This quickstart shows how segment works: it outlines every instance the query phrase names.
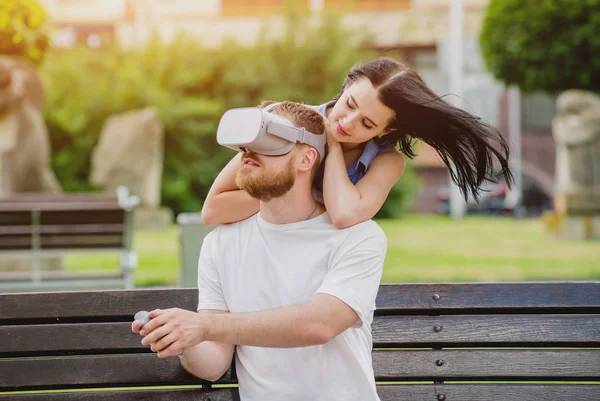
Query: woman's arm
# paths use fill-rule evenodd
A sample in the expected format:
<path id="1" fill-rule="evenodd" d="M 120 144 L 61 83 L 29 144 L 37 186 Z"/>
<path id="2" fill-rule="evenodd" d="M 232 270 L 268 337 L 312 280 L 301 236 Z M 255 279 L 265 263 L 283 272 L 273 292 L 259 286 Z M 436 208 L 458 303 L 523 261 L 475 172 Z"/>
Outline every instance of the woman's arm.
<path id="1" fill-rule="evenodd" d="M 403 174 L 406 163 L 404 157 L 396 148 L 392 147 L 376 157 L 372 162 L 365 176 L 355 185 L 349 180 L 341 146 L 337 141 L 330 144 L 325 166 L 323 185 L 323 198 L 329 214 L 335 227 L 339 229 L 349 227 L 372 218 L 381 208 L 393 186 Z"/>
<path id="2" fill-rule="evenodd" d="M 238 153 L 223 169 L 216 178 L 210 189 L 203 206 L 201 213 L 201 217 L 204 225 L 209 226 L 240 221 L 253 215 L 258 212 L 260 204 L 258 200 L 253 198 L 245 191 L 239 189 L 235 183 L 235 179 L 236 173 L 241 164 L 241 153 Z"/>

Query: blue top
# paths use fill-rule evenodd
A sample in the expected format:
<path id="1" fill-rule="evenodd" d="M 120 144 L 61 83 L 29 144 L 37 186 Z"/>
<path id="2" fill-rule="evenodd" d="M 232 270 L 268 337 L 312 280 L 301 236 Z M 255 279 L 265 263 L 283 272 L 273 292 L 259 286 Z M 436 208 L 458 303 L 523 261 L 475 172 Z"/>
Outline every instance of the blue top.
<path id="1" fill-rule="evenodd" d="M 365 175 L 373 159 L 391 146 L 390 144 L 385 144 L 379 145 L 372 139 L 367 142 L 362 154 L 355 162 L 347 166 L 347 172 L 351 182 L 355 184 Z M 326 116 L 326 110 L 328 106 L 334 104 L 336 101 L 331 101 L 317 107 L 317 110 L 324 116 Z M 315 186 L 322 191 L 322 176 L 320 177 L 316 177 L 315 182 Z"/>

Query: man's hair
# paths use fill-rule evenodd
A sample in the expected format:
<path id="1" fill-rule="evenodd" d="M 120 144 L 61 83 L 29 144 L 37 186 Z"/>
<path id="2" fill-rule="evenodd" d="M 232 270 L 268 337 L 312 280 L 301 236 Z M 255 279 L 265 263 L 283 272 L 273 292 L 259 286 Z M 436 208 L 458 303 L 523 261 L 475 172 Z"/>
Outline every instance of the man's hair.
<path id="1" fill-rule="evenodd" d="M 276 106 L 271 112 L 282 116 L 290 120 L 297 128 L 303 128 L 316 135 L 325 135 L 325 118 L 315 109 L 307 105 L 300 103 L 287 101 L 283 101 Z M 311 179 L 313 179 L 321 161 L 319 153 L 317 156 L 317 160 L 311 172 Z M 260 108 L 264 108 L 276 102 L 270 101 L 262 101 L 259 106 Z M 298 143 L 297 146 L 311 146 L 306 144 Z"/>
<path id="2" fill-rule="evenodd" d="M 294 125 L 299 128 L 304 128 L 308 131 L 316 135 L 324 134 L 325 130 L 325 124 L 324 117 L 315 109 L 307 105 L 300 103 L 287 101 L 283 101 L 276 106 L 271 112 L 283 116 L 287 115 Z M 263 108 L 276 103 L 272 101 L 262 101 L 258 107 Z"/>

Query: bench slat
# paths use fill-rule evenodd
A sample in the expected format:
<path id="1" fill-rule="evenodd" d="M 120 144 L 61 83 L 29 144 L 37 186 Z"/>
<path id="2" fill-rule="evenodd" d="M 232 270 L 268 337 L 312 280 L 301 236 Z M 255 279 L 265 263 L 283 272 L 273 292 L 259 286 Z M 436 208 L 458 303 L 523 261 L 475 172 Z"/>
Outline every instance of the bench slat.
<path id="1" fill-rule="evenodd" d="M 422 380 L 440 380 L 444 381 L 463 380 L 539 381 L 600 380 L 600 350 L 449 350 L 398 351 L 382 350 L 373 352 L 373 363 L 376 379 L 381 381 Z M 437 366 L 436 361 L 443 361 L 442 366 Z"/>
<path id="2" fill-rule="evenodd" d="M 113 234 L 101 234 L 91 233 L 87 235 L 75 234 L 77 235 L 42 235 L 40 239 L 40 250 L 77 249 L 81 248 L 108 249 L 123 248 L 123 236 L 121 233 Z M 31 249 L 31 237 L 27 236 L 15 236 L 13 237 L 0 237 L 0 250 L 18 250 Z"/>
<path id="3" fill-rule="evenodd" d="M 59 389 L 80 388 L 102 386 L 120 386 L 137 385 L 141 386 L 201 384 L 204 382 L 186 372 L 180 365 L 179 359 L 175 357 L 162 359 L 153 354 L 133 354 L 128 355 L 69 357 L 8 359 L 0 359 L 0 390 Z M 228 384 L 235 383 L 231 369 L 218 382 Z M 6 388 L 6 383 L 10 383 L 11 388 Z"/>
<path id="4" fill-rule="evenodd" d="M 84 223 L 91 224 L 123 224 L 125 217 L 125 211 L 118 208 L 113 209 L 95 208 L 91 207 L 86 210 L 82 208 L 70 209 L 63 211 L 42 212 L 40 216 L 41 225 L 64 224 L 80 224 Z"/>
<path id="5" fill-rule="evenodd" d="M 378 385 L 377 390 L 381 401 L 429 401 L 436 400 L 438 395 L 443 394 L 447 401 L 537 401 L 541 400 L 566 401 L 597 401 L 600 389 L 600 385 L 517 385 L 513 384 L 501 385 L 476 384 L 472 385 L 418 385 Z M 54 393 L 15 395 L 0 395 L 0 401 L 63 401 L 137 401 L 141 400 L 150 401 L 239 401 L 239 396 L 236 388 L 224 388 L 207 391 L 202 389 L 184 390 L 136 390 L 114 391 L 67 393 Z"/>
<path id="6" fill-rule="evenodd" d="M 100 201 L 78 200 L 66 200 L 58 200 L 54 202 L 40 201 L 6 202 L 0 202 L 0 209 L 3 212 L 19 212 L 35 210 L 40 210 L 42 213 L 50 211 L 93 210 L 101 209 L 106 210 L 122 210 L 117 201 L 113 201 L 99 200 Z"/>
<path id="7" fill-rule="evenodd" d="M 600 315 L 494 315 L 490 316 L 468 315 L 456 315 L 452 316 L 375 316 L 372 327 L 374 347 L 450 347 L 511 346 L 562 346 L 574 347 L 579 346 L 600 346 Z"/>
<path id="8" fill-rule="evenodd" d="M 500 346 L 595 347 L 600 346 L 600 316 L 550 316 L 536 315 L 534 316 L 443 316 L 439 317 L 401 316 L 396 317 L 384 316 L 375 317 L 373 325 L 373 340 L 375 348 L 392 347 L 496 347 Z M 140 344 L 140 337 L 130 332 L 131 321 L 126 322 L 73 324 L 10 325 L 0 327 L 0 353 L 9 353 L 16 356 L 32 353 L 36 355 L 55 355 L 66 352 L 84 352 L 88 350 L 105 353 L 115 353 L 125 351 L 147 349 Z M 436 325 L 442 328 L 441 332 L 435 332 Z"/>
<path id="9" fill-rule="evenodd" d="M 115 194 L 99 193 L 62 193 L 58 194 L 54 193 L 39 193 L 18 193 L 6 195 L 0 198 L 0 207 L 2 204 L 31 202 L 46 202 L 44 203 L 53 202 L 75 201 L 82 202 L 80 201 L 93 202 L 118 202 L 118 198 Z"/>
<path id="10" fill-rule="evenodd" d="M 373 363 L 376 381 L 430 381 L 437 380 L 472 381 L 476 380 L 519 381 L 600 381 L 600 350 L 506 350 L 414 351 L 373 351 Z M 0 388 L 2 390 L 49 389 L 104 386 L 196 384 L 200 381 L 187 373 L 180 365 L 177 358 L 160 359 L 155 354 L 134 354 L 130 355 L 0 359 L 0 386 L 10 382 L 11 388 Z M 224 384 L 236 382 L 230 370 L 219 382 Z M 443 366 L 437 366 L 435 361 L 444 361 Z"/>
<path id="11" fill-rule="evenodd" d="M 41 211 L 40 216 L 40 225 L 56 225 L 81 224 L 85 223 L 90 224 L 123 224 L 126 212 L 118 207 L 113 208 L 101 207 L 101 205 L 89 205 L 86 209 L 73 204 L 71 209 L 59 210 Z M 9 211 L 2 209 L 3 205 L 0 205 L 0 226 L 26 225 L 31 224 L 32 220 L 31 212 L 29 209 L 22 211 Z"/>
<path id="12" fill-rule="evenodd" d="M 11 400 L 18 401 L 108 401 L 138 401 L 142 400 L 149 401 L 239 401 L 238 388 L 223 388 L 221 389 L 208 390 L 202 389 L 191 389 L 179 390 L 175 389 L 163 390 L 134 390 L 68 393 L 50 393 L 18 395 L 0 395 L 0 401 L 7 401 Z"/>
<path id="13" fill-rule="evenodd" d="M 436 315 L 469 313 L 473 314 L 492 313 L 600 313 L 600 282 L 562 283 L 557 283 L 461 284 L 393 284 L 381 285 L 377 300 L 377 314 L 423 314 Z M 0 294 L 0 304 L 5 305 L 7 313 L 0 314 L 0 322 L 4 319 L 26 318 L 30 319 L 50 317 L 58 318 L 74 316 L 116 316 L 131 315 L 140 310 L 157 307 L 166 308 L 178 306 L 195 311 L 197 303 L 197 290 L 193 289 L 183 290 L 138 290 L 130 292 L 120 290 L 100 292 L 75 292 L 64 294 L 38 294 L 33 298 L 29 297 L 24 302 L 18 295 Z M 440 301 L 434 301 L 432 296 L 437 293 L 441 295 Z M 46 305 L 48 309 L 42 310 L 36 306 L 41 304 Z M 192 296 L 196 301 L 190 303 Z M 95 308 L 89 308 L 90 302 Z"/>
<path id="14" fill-rule="evenodd" d="M 2 282 L 2 287 L 5 292 L 23 292 L 46 291 L 67 291 L 77 289 L 111 289 L 122 286 L 125 275 L 122 273 L 113 275 L 93 275 L 82 277 L 67 277 L 63 279 L 43 279 L 37 284 L 33 283 L 31 279 L 27 280 L 19 280 Z"/>
<path id="15" fill-rule="evenodd" d="M 377 390 L 381 401 L 435 401 L 439 395 L 444 395 L 445 401 L 537 401 L 541 400 L 564 401 L 598 401 L 599 397 L 600 385 L 557 385 L 553 384 L 531 385 L 507 384 L 503 385 L 491 384 L 461 384 L 457 385 L 378 385 Z"/>
<path id="16" fill-rule="evenodd" d="M 600 282 L 533 282 L 529 283 L 477 283 L 455 284 L 384 284 L 380 286 L 377 301 L 378 313 L 421 313 L 425 311 L 434 314 L 494 313 L 506 313 L 512 309 L 529 310 L 532 314 L 541 309 L 549 309 L 544 313 L 555 312 L 570 312 L 575 311 L 595 313 L 600 313 Z"/>
<path id="17" fill-rule="evenodd" d="M 71 280 L 94 279 L 115 279 L 122 278 L 122 272 L 116 269 L 111 271 L 106 270 L 92 271 L 76 271 L 78 272 L 64 270 L 58 271 L 40 271 L 40 277 L 43 280 Z M 32 275 L 31 271 L 16 271 L 14 272 L 0 272 L 0 281 L 32 281 Z M 3 332 L 6 326 L 0 326 L 0 332 Z M 27 327 L 25 326 L 8 326 L 11 327 Z M 36 326 L 30 326 L 34 331 Z M 65 331 L 61 331 L 61 335 L 65 333 Z M 58 325 L 54 325 L 55 327 L 59 327 Z"/>
<path id="18" fill-rule="evenodd" d="M 141 336 L 131 331 L 131 322 L 125 323 L 102 323 L 80 324 L 41 325 L 19 326 L 0 326 L 0 338 L 4 339 L 0 344 L 0 354 L 15 355 L 21 356 L 29 354 L 34 355 L 49 355 L 68 352 L 84 352 L 91 354 L 107 352 L 148 351 L 148 347 L 141 345 Z"/>
<path id="19" fill-rule="evenodd" d="M 159 289 L 147 290 L 135 289 L 131 290 L 83 291 L 52 293 L 37 293 L 27 294 L 27 298 L 17 294 L 0 294 L 0 304 L 2 308 L 0 315 L 0 322 L 14 319 L 25 320 L 29 323 L 33 323 L 35 319 L 50 319 L 55 322 L 65 319 L 74 319 L 85 317 L 82 321 L 92 321 L 106 317 L 120 316 L 129 318 L 139 311 L 160 308 L 178 307 L 190 310 L 196 310 L 198 299 L 198 291 L 194 289 Z"/>
<path id="20" fill-rule="evenodd" d="M 91 233 L 94 234 L 105 233 L 114 234 L 123 233 L 124 229 L 124 224 L 70 224 L 68 225 L 45 225 L 40 227 L 39 231 L 42 236 L 45 234 L 74 234 L 83 235 Z M 0 237 L 4 236 L 25 235 L 31 235 L 33 231 L 31 225 L 16 225 L 12 226 L 0 226 Z M 0 238 L 0 242 L 4 239 Z"/>
<path id="21" fill-rule="evenodd" d="M 30 212 L 12 212 L 8 213 L 2 209 L 0 204 L 0 227 L 3 226 L 30 224 L 32 223 L 32 217 Z"/>

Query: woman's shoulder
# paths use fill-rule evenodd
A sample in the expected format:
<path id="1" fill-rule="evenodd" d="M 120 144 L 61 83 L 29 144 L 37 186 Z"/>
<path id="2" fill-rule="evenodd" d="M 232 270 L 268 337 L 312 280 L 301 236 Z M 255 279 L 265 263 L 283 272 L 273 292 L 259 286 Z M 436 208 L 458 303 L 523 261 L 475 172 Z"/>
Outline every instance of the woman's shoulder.
<path id="1" fill-rule="evenodd" d="M 375 157 L 372 164 L 375 165 L 395 166 L 403 170 L 406 164 L 406 160 L 404 155 L 394 146 L 389 146 L 386 148 L 381 150 L 379 154 Z"/>

